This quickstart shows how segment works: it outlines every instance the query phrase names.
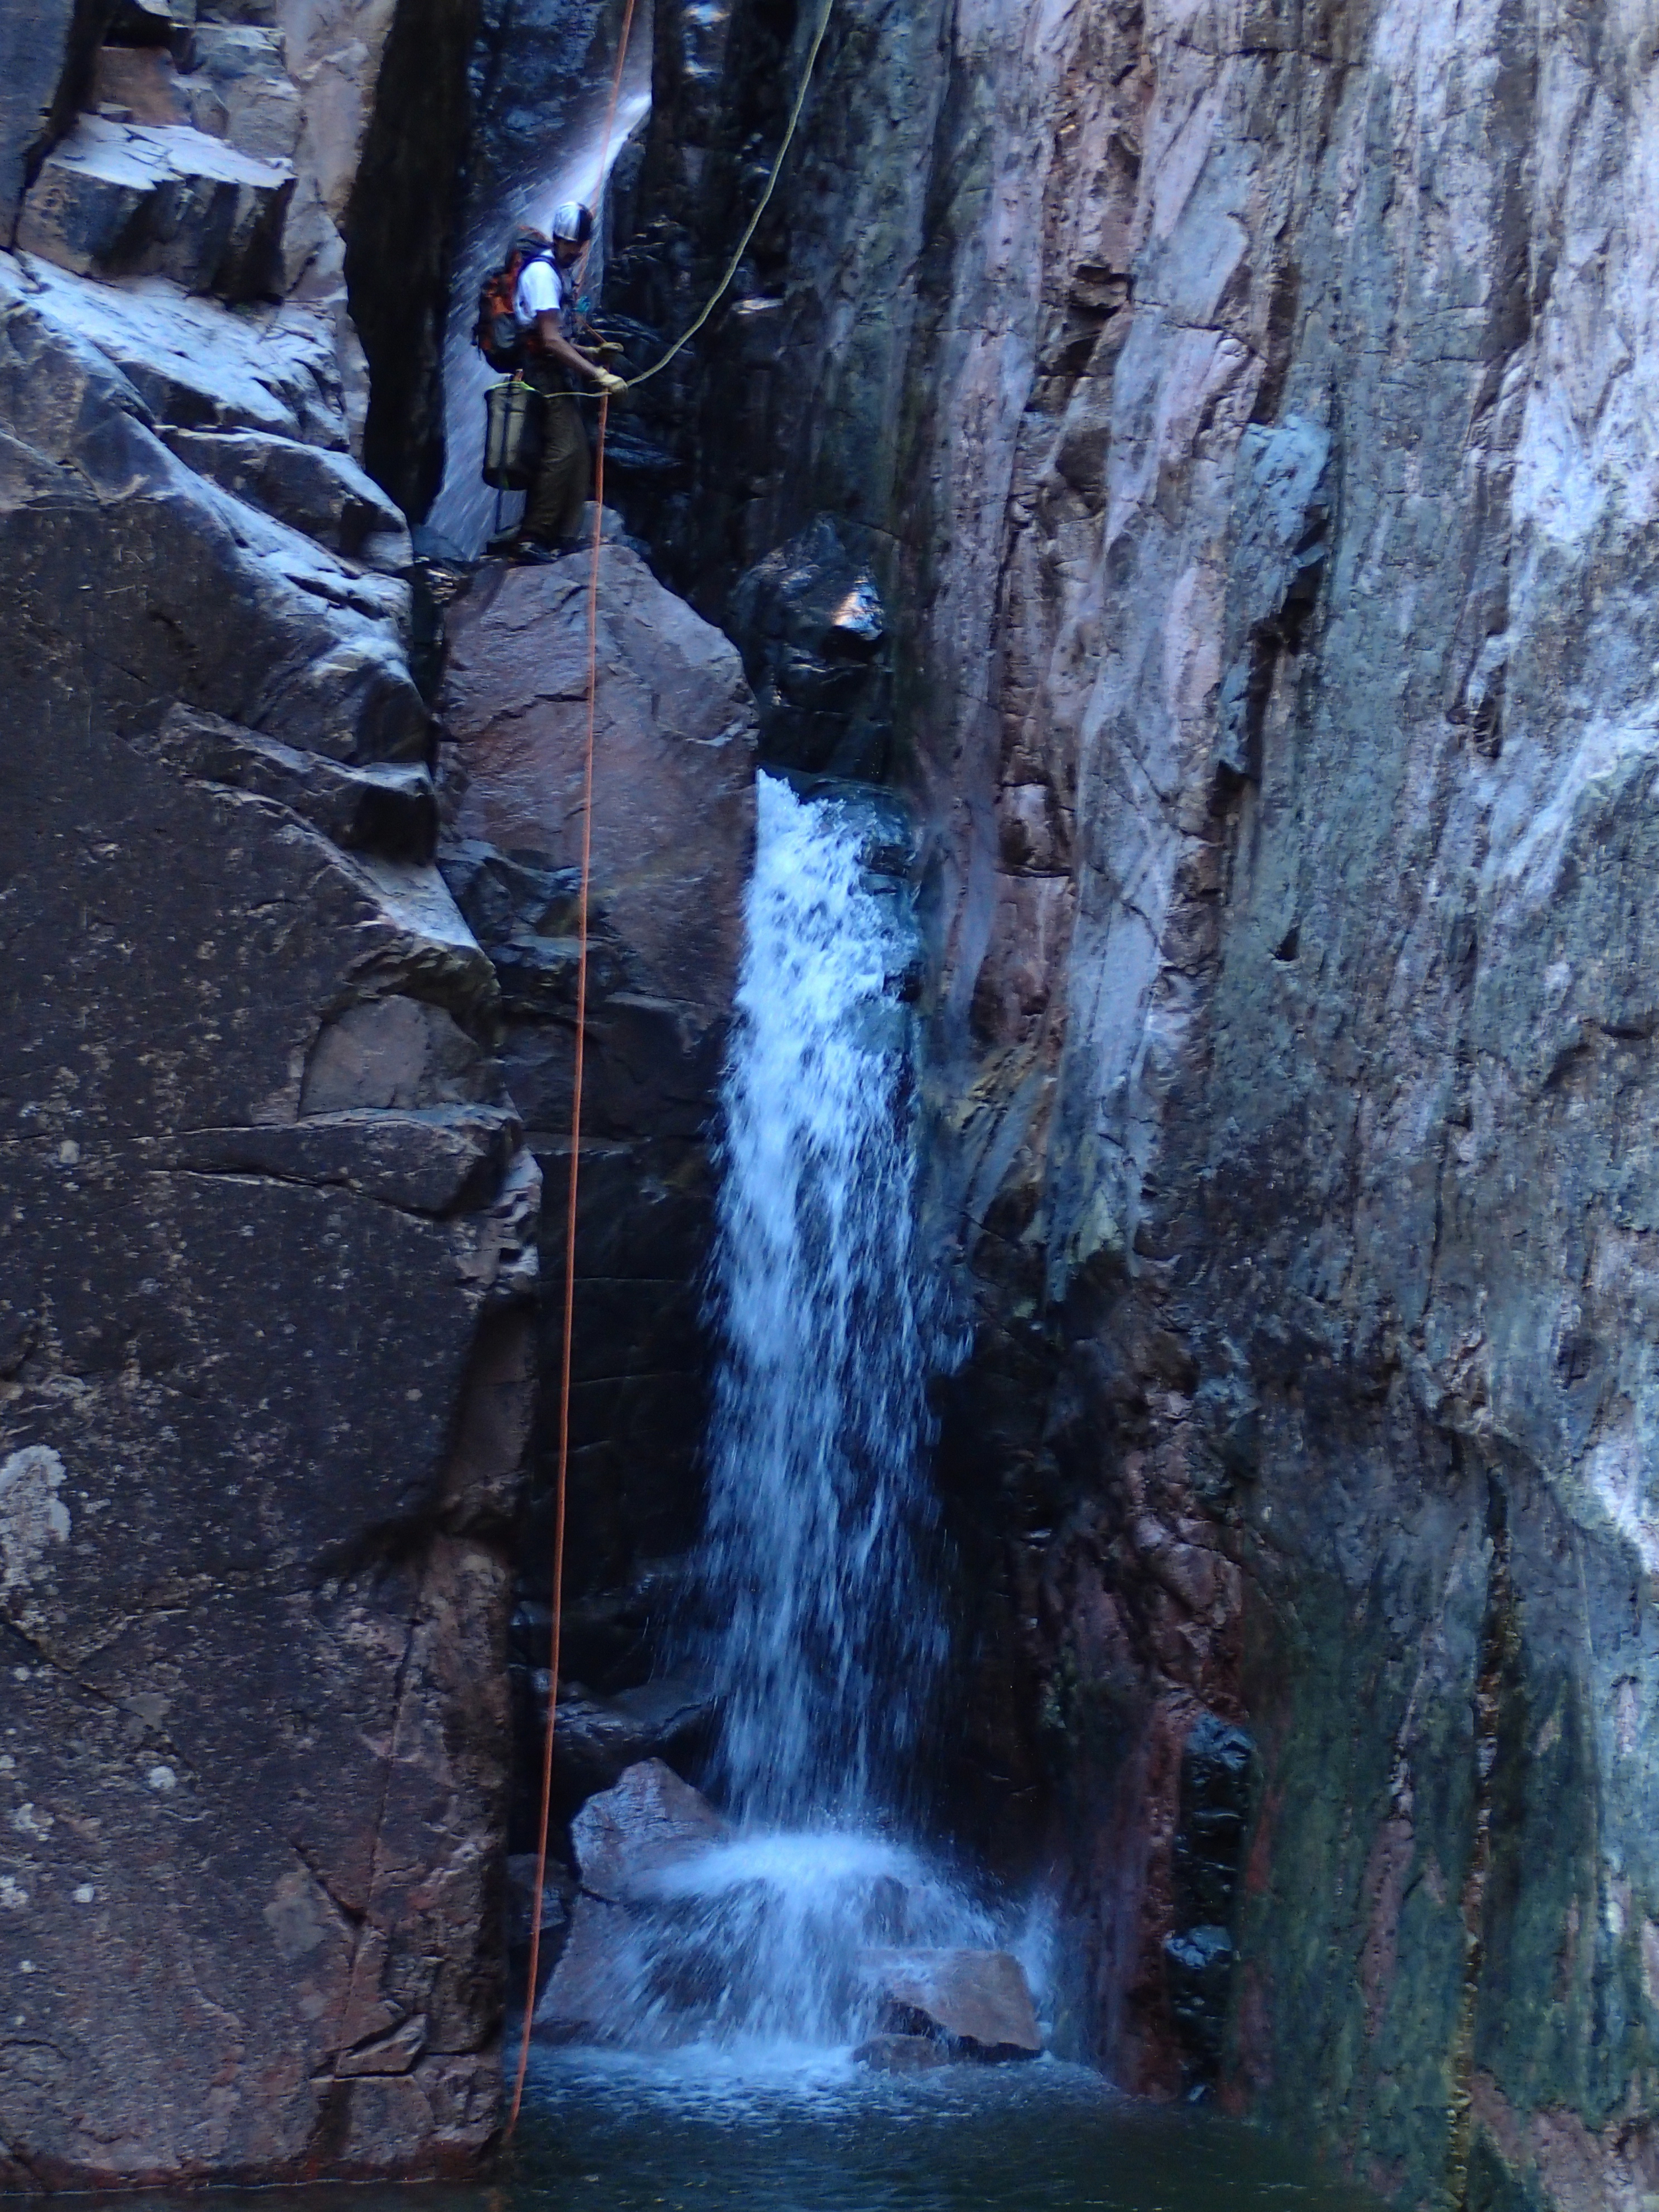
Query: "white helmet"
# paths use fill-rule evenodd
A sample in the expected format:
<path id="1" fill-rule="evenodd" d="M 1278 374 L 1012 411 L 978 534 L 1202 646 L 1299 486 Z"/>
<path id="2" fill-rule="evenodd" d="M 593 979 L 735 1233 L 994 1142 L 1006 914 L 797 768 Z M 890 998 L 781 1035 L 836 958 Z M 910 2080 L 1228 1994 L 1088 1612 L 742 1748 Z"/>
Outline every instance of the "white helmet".
<path id="1" fill-rule="evenodd" d="M 553 211 L 550 226 L 552 238 L 586 246 L 592 235 L 593 219 L 591 210 L 580 202 L 570 200 L 560 204 Z"/>

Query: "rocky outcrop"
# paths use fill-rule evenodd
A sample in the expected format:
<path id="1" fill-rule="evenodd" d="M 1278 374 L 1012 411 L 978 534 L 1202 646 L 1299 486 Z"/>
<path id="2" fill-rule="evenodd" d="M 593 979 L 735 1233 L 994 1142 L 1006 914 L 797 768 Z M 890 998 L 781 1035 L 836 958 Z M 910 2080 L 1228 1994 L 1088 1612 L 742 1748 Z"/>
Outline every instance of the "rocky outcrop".
<path id="1" fill-rule="evenodd" d="M 352 135 L 331 141 L 345 92 L 370 102 L 385 16 L 362 15 L 349 54 L 264 27 L 132 16 L 146 44 L 112 44 L 110 10 L 40 8 L 38 35 L 73 51 L 50 100 L 22 81 L 3 118 L 24 192 L 17 254 L 0 257 L 0 580 L 5 601 L 3 1176 L 9 1207 L 0 1244 L 0 1641 L 8 1696 L 0 1776 L 0 2188 L 31 2190 L 459 2172 L 486 2152 L 496 2128 L 509 1715 L 503 1671 L 510 1538 L 532 1408 L 537 1176 L 496 1057 L 499 987 L 434 867 L 431 723 L 409 659 L 415 620 L 404 518 L 353 460 L 361 372 L 319 213 L 349 178 Z"/>
<path id="2" fill-rule="evenodd" d="M 736 651 L 622 546 L 606 542 L 599 579 L 588 989 L 570 1436 L 567 1673 L 602 1699 L 637 1689 L 661 1668 L 678 1579 L 665 1565 L 697 1534 L 709 1352 L 701 1313 L 712 1212 L 717 1091 L 735 983 L 754 817 L 755 711 Z M 542 1372 L 557 1381 L 562 1358 L 587 664 L 589 558 L 580 554 L 538 570 L 484 566 L 448 609 L 449 653 L 444 690 L 447 878 L 501 976 L 506 1022 L 501 1064 L 553 1197 L 543 1226 Z M 550 1389 L 538 1441 L 514 1658 L 527 1735 L 533 1735 L 547 1664 L 557 1393 Z M 643 1719 L 596 1712 L 581 1735 L 690 1754 L 704 1732 L 700 1720 L 641 1741 Z M 560 1787 L 592 1786 L 602 1778 L 579 1744 Z M 527 1805 L 520 1833 L 527 1848 L 535 1831 Z"/>
<path id="3" fill-rule="evenodd" d="M 941 1470 L 975 1598 L 965 1778 L 1012 1856 L 1043 1850 L 1042 1803 L 1071 1894 L 1065 2030 L 1131 2085 L 1173 2093 L 1218 2064 L 1226 2095 L 1322 2142 L 1401 2205 L 1620 2203 L 1656 2185 L 1646 2050 L 1654 2030 L 1650 1613 L 1647 939 L 1650 474 L 1646 456 L 1648 45 L 1634 16 L 1415 6 L 931 7 L 836 21 L 799 141 L 727 313 L 641 405 L 682 471 L 629 509 L 669 573 L 721 612 L 738 574 L 824 513 L 865 532 L 894 632 L 897 733 L 931 835 L 938 1226 L 962 1247 L 981 1330 L 946 1420 Z M 641 321 L 680 329 L 764 170 L 815 10 L 658 9 L 659 114 L 622 305 Z M 1247 1725 L 1255 1742 L 1241 1868 L 1220 1917 L 1195 1917 L 1182 1758 L 1194 1728 Z"/>

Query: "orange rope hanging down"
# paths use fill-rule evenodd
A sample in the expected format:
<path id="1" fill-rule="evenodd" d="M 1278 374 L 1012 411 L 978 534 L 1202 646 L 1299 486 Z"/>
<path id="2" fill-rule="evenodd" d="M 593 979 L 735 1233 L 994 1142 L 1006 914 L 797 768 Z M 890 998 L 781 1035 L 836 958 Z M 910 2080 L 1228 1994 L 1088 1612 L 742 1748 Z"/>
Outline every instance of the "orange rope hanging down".
<path id="1" fill-rule="evenodd" d="M 587 994 L 587 950 L 597 703 L 597 635 L 599 563 L 603 532 L 605 453 L 610 399 L 600 396 L 593 485 L 594 516 L 586 613 L 586 726 L 581 813 L 582 827 L 577 921 L 577 988 L 566 1222 L 563 1317 L 559 1392 L 548 1706 L 544 1741 L 529 1962 L 517 2064 L 504 2140 L 512 2141 L 521 2110 L 537 1995 L 548 1849 L 560 1662 L 574 1331 L 574 1301 Z M 599 175 L 603 190 L 635 2 L 627 0 L 601 149 Z"/>

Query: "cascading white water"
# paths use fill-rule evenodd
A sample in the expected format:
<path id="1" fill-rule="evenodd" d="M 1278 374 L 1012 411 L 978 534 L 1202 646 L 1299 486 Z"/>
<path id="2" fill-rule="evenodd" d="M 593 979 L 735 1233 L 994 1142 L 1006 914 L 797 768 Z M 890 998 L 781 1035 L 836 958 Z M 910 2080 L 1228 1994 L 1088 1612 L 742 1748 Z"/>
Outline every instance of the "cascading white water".
<path id="1" fill-rule="evenodd" d="M 725 1127 L 714 1302 L 724 1345 L 711 1437 L 709 1516 L 701 1558 L 705 1651 L 720 1705 L 722 1739 L 714 1779 L 735 1832 L 662 1871 L 635 1917 L 615 2012 L 621 2039 L 835 2045 L 868 2032 L 874 2013 L 867 1962 L 873 1948 L 988 1944 L 993 1924 L 904 1835 L 921 1732 L 946 1650 L 942 1614 L 925 1558 L 933 1516 L 924 1476 L 928 1349 L 916 1276 L 914 1121 L 907 1014 L 897 988 L 916 949 L 908 887 L 866 864 L 894 836 L 877 802 L 845 794 L 805 796 L 763 774 L 744 956 L 723 1095 Z"/>
<path id="2" fill-rule="evenodd" d="M 725 1126 L 713 1304 L 723 1344 L 710 1440 L 710 1509 L 701 1555 L 702 1646 L 718 1697 L 722 1738 L 712 1783 L 731 1827 L 663 1857 L 659 1829 L 635 1831 L 647 1860 L 629 1874 L 625 1904 L 582 1903 L 562 1977 L 591 2032 L 629 2046 L 832 2046 L 855 2042 L 876 2025 L 883 1958 L 994 1944 L 995 1923 L 913 1840 L 921 1740 L 946 1650 L 945 1623 L 928 1559 L 934 1516 L 925 1477 L 931 1334 L 917 1270 L 910 1020 L 899 988 L 917 949 L 908 890 L 902 877 L 871 865 L 896 842 L 887 803 L 842 792 L 805 795 L 763 774 L 745 948 L 722 1097 Z M 556 1977 L 550 2024 L 564 2002 Z"/>
<path id="3" fill-rule="evenodd" d="M 747 940 L 723 1100 L 726 1128 L 716 1262 L 718 1318 L 724 1342 L 711 1437 L 709 1507 L 702 1564 L 722 1720 L 719 1779 L 732 1812 L 746 1824 L 849 1825 L 902 1815 L 913 1751 L 945 1650 L 939 1603 L 921 1557 L 933 1516 L 921 1461 L 927 1435 L 927 1355 L 915 1273 L 915 1164 L 906 1015 L 896 989 L 915 952 L 915 925 L 903 884 L 868 872 L 863 855 L 879 828 L 867 805 L 845 796 L 800 798 L 781 780 L 763 775 Z"/>

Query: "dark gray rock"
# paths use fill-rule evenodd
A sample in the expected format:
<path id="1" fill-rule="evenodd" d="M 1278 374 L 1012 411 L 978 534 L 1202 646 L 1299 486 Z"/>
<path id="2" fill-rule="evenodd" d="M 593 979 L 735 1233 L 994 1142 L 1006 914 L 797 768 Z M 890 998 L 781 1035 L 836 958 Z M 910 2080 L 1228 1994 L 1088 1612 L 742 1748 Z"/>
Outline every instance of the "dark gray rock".
<path id="1" fill-rule="evenodd" d="M 17 228 L 17 246 L 79 273 L 164 274 L 193 292 L 212 292 L 231 301 L 271 297 L 281 292 L 281 233 L 295 180 L 292 167 L 243 153 L 191 126 L 123 124 L 100 116 L 83 116 L 47 157 L 25 198 Z"/>
<path id="2" fill-rule="evenodd" d="M 394 574 L 410 568 L 414 556 L 402 514 L 384 492 L 348 456 L 260 432 L 205 433 L 175 428 L 166 434 L 166 443 L 193 470 L 340 554 Z"/>
<path id="3" fill-rule="evenodd" d="M 437 798 L 424 762 L 372 763 L 352 766 L 265 738 L 211 714 L 174 707 L 148 749 L 204 781 L 257 794 L 286 806 L 345 850 L 368 849 L 395 860 L 430 860 L 437 838 Z"/>
<path id="4" fill-rule="evenodd" d="M 1225 1923 L 1233 1904 L 1251 1804 L 1251 1782 L 1255 1754 L 1253 1741 L 1246 1730 L 1206 1713 L 1194 1724 L 1182 1749 L 1178 1826 L 1173 1862 L 1181 1902 L 1192 1923 Z"/>
<path id="5" fill-rule="evenodd" d="M 1164 1948 L 1173 2011 L 1192 2057 L 1196 2081 L 1205 2081 L 1216 2072 L 1222 2057 L 1235 1959 L 1234 1942 L 1225 1926 L 1200 1925 L 1166 1937 Z"/>
<path id="6" fill-rule="evenodd" d="M 793 769 L 876 781 L 886 773 L 891 737 L 890 681 L 882 651 L 888 623 L 872 568 L 849 554 L 832 518 L 821 515 L 803 532 L 747 572 L 733 588 L 726 620 L 742 650 L 761 720 L 761 750 L 764 760 Z"/>
<path id="7" fill-rule="evenodd" d="M 423 758 L 430 721 L 408 669 L 404 635 L 408 605 L 405 587 L 343 568 L 318 548 L 203 482 L 170 454 L 148 427 L 148 409 L 137 389 L 54 313 L 56 293 L 27 294 L 0 269 L 0 398 L 14 436 L 1 472 L 12 545 L 33 547 L 23 566 L 43 666 L 60 650 L 60 610 L 92 588 L 83 574 L 90 532 L 99 532 L 100 604 L 137 592 L 147 603 L 129 641 L 129 659 L 108 677 L 128 730 L 158 726 L 172 701 L 204 708 L 280 741 L 351 761 Z M 216 609 L 212 623 L 198 622 L 205 605 Z"/>
<path id="8" fill-rule="evenodd" d="M 9 242 L 22 192 L 30 171 L 49 144 L 53 114 L 65 77 L 86 62 L 86 47 L 95 41 L 97 32 L 83 20 L 90 11 L 70 0 L 30 0 L 30 4 L 9 8 L 0 23 L 0 240 Z"/>
<path id="9" fill-rule="evenodd" d="M 506 1935 L 509 1974 L 521 1987 L 530 1973 L 532 1925 L 536 1905 L 537 1854 L 514 1853 L 507 1858 Z M 540 1941 L 536 1948 L 538 1990 L 544 1987 L 562 1955 L 577 1902 L 576 1884 L 570 1869 L 554 1857 L 546 1862 L 540 1906 Z"/>
<path id="10" fill-rule="evenodd" d="M 557 1716 L 554 1787 L 560 1808 L 568 1814 L 599 1792 L 611 1790 L 628 1769 L 645 1761 L 658 1761 L 681 1769 L 710 1748 L 715 1706 L 705 1685 L 695 1678 L 666 1676 L 606 1697 L 595 1696 L 572 1680 L 561 1689 Z M 537 1726 L 544 1730 L 549 1676 L 544 1668 L 532 1676 Z"/>
<path id="11" fill-rule="evenodd" d="M 341 452 L 349 443 L 349 426 L 341 368 L 330 325 L 313 312 L 290 305 L 275 310 L 227 312 L 215 301 L 191 296 L 167 277 L 132 277 L 117 283 L 89 282 L 46 261 L 21 256 L 22 288 L 54 325 L 95 348 L 106 363 L 118 369 L 154 421 L 185 428 L 253 429 Z"/>

